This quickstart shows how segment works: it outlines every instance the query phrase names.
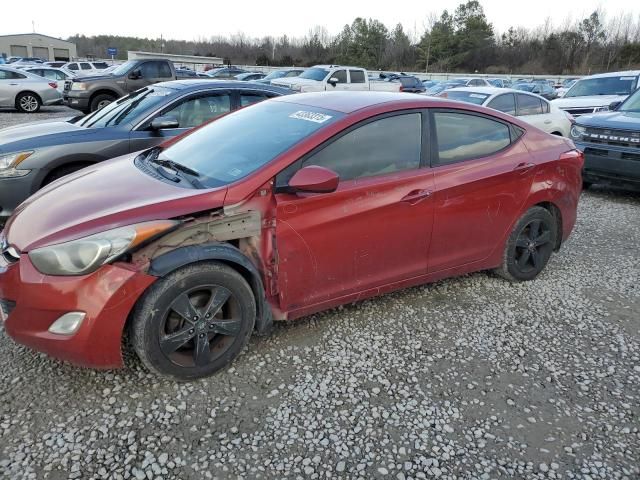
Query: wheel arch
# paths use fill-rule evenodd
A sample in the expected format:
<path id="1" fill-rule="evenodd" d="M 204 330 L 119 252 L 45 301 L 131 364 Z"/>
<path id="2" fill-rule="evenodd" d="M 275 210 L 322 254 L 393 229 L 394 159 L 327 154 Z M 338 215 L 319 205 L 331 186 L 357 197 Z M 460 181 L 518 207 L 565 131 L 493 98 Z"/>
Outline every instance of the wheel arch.
<path id="1" fill-rule="evenodd" d="M 258 335 L 265 335 L 270 331 L 273 321 L 271 311 L 266 299 L 264 286 L 261 275 L 254 263 L 237 248 L 229 243 L 219 242 L 181 247 L 154 258 L 151 262 L 147 274 L 157 277 L 162 277 L 180 268 L 191 264 L 209 261 L 216 261 L 227 265 L 235 270 L 243 276 L 253 291 L 256 304 L 256 310 L 257 314 L 255 330 Z"/>
<path id="2" fill-rule="evenodd" d="M 121 97 L 122 95 L 116 91 L 112 89 L 103 87 L 99 89 L 92 93 L 89 100 L 89 105 L 94 100 L 96 96 L 103 94 L 109 95 L 114 97 L 117 99 Z"/>
<path id="3" fill-rule="evenodd" d="M 550 212 L 550 214 L 554 217 L 556 225 L 556 242 L 554 246 L 554 251 L 558 251 L 561 247 L 563 235 L 563 223 L 562 213 L 559 207 L 554 203 L 550 201 L 542 201 L 531 206 L 531 207 L 538 206 L 543 208 Z"/>
<path id="4" fill-rule="evenodd" d="M 26 94 L 31 94 L 38 98 L 41 104 L 43 103 L 42 98 L 37 92 L 30 90 L 25 90 L 21 91 L 15 95 L 14 104 L 16 107 L 17 105 L 18 99 L 21 95 Z"/>

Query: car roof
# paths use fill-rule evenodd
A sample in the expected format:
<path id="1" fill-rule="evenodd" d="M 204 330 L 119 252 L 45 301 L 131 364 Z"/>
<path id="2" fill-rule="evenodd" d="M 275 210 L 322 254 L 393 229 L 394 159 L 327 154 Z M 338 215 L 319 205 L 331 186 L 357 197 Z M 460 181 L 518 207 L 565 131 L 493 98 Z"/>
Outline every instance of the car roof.
<path id="1" fill-rule="evenodd" d="M 631 71 L 626 71 L 612 72 L 597 74 L 589 76 L 582 77 L 581 79 L 602 78 L 612 77 L 625 76 L 640 76 L 640 70 L 629 70 Z"/>
<path id="2" fill-rule="evenodd" d="M 397 105 L 402 103 L 413 104 L 417 101 L 423 101 L 425 108 L 433 104 L 438 104 L 445 100 L 416 94 L 393 92 L 349 91 L 335 91 L 333 92 L 325 92 L 303 93 L 280 97 L 272 101 L 282 101 L 299 105 L 326 109 L 348 114 L 366 108 L 388 103 L 393 103 Z"/>
<path id="3" fill-rule="evenodd" d="M 467 92 L 484 94 L 491 95 L 499 93 L 502 93 L 506 91 L 512 91 L 514 90 L 496 87 L 478 86 L 480 87 L 471 87 L 457 88 L 447 89 L 449 90 L 462 91 Z"/>
<path id="4" fill-rule="evenodd" d="M 262 90 L 277 93 L 291 93 L 290 89 L 263 84 L 258 84 L 235 80 L 197 79 L 200 77 L 192 77 L 188 79 L 175 80 L 154 84 L 155 85 L 179 91 L 193 91 L 210 88 L 224 89 L 225 88 L 236 89 L 241 88 L 256 90 Z"/>

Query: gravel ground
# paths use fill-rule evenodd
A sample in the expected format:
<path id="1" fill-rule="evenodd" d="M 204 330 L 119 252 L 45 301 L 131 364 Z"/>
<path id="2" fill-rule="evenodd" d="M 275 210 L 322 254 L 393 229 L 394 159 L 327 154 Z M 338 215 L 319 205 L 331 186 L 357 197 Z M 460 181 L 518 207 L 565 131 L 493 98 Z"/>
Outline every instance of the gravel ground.
<path id="1" fill-rule="evenodd" d="M 48 107 L 42 107 L 38 113 L 30 114 L 21 113 L 12 109 L 0 108 L 0 129 L 3 128 L 27 122 L 47 120 L 53 120 L 57 118 L 66 118 L 75 116 L 81 113 L 78 111 L 65 106 L 52 106 Z"/>
<path id="2" fill-rule="evenodd" d="M 15 344 L 0 329 L 0 476 L 7 478 L 199 479 L 204 478 L 370 478 L 419 479 L 425 478 L 640 479 L 640 257 L 640 195 L 592 188 L 582 196 L 578 224 L 571 239 L 536 281 L 514 285 L 484 272 L 407 290 L 275 327 L 272 337 L 252 339 L 248 349 L 231 367 L 212 378 L 184 385 L 165 381 L 147 373 L 133 357 L 127 370 L 102 372 L 74 368 Z"/>

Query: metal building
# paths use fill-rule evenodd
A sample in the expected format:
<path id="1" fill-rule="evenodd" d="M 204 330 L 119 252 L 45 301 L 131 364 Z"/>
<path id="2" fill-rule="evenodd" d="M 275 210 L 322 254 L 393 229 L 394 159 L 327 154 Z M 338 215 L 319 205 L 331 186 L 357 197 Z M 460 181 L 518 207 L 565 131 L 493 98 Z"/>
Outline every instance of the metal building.
<path id="1" fill-rule="evenodd" d="M 35 33 L 26 33 L 28 34 L 0 35 L 0 56 L 6 58 L 14 56 L 25 57 L 36 57 L 46 61 L 68 61 L 77 57 L 77 49 L 75 44 L 64 40 L 49 36 Z"/>

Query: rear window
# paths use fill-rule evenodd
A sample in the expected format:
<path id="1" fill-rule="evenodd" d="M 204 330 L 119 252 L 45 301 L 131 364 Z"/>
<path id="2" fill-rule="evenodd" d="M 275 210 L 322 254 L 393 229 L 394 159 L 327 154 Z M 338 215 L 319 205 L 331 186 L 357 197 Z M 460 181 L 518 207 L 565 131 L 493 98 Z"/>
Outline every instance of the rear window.
<path id="1" fill-rule="evenodd" d="M 448 90 L 438 95 L 439 97 L 446 98 L 453 100 L 461 101 L 478 105 L 482 105 L 485 101 L 490 95 L 486 94 L 479 93 L 467 90 Z"/>

